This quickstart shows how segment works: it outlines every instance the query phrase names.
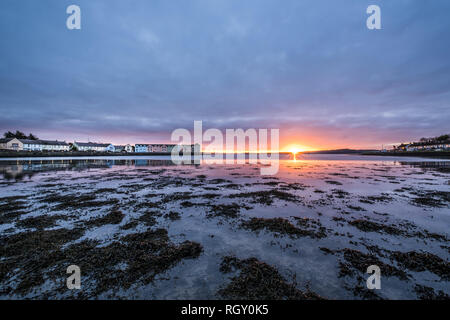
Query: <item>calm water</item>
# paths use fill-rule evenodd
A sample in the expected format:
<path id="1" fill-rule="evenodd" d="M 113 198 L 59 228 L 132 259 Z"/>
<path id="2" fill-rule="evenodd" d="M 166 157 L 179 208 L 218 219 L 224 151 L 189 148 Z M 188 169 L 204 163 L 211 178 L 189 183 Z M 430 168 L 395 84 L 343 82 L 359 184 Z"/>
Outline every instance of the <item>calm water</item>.
<path id="1" fill-rule="evenodd" d="M 376 258 L 381 263 L 394 266 L 408 275 L 408 279 L 382 274 L 382 289 L 376 292 L 379 297 L 390 299 L 419 299 L 418 286 L 428 287 L 437 292 L 450 293 L 449 272 L 449 241 L 450 211 L 449 206 L 450 162 L 444 160 L 338 155 L 303 155 L 294 160 L 287 157 L 279 161 L 279 172 L 273 176 L 261 176 L 259 164 L 212 165 L 204 163 L 197 165 L 173 165 L 168 157 L 132 157 L 0 159 L 0 192 L 2 199 L 20 196 L 27 209 L 10 219 L 3 219 L 0 230 L 3 239 L 42 228 L 46 230 L 73 229 L 92 219 L 105 215 L 117 207 L 125 216 L 119 223 L 110 223 L 86 228 L 79 239 L 67 241 L 67 245 L 88 240 L 98 240 L 100 246 L 107 246 L 128 234 L 139 233 L 152 228 L 166 229 L 172 242 L 177 244 L 187 240 L 202 244 L 203 250 L 198 258 L 183 260 L 161 273 L 149 284 L 134 283 L 130 288 L 122 288 L 113 294 L 101 293 L 98 297 L 111 298 L 176 299 L 219 299 L 217 291 L 227 285 L 234 274 L 225 274 L 219 271 L 222 257 L 232 255 L 242 259 L 253 257 L 276 268 L 288 282 L 295 280 L 299 289 L 309 288 L 323 297 L 333 299 L 364 299 L 352 289 L 365 286 L 367 275 L 348 255 L 349 250 Z M 24 264 L 14 274 L 8 274 L 0 283 L 1 288 L 12 287 L 10 291 L 0 290 L 0 297 L 70 297 L 72 293 L 54 291 L 58 284 L 46 281 L 23 295 L 14 291 L 17 273 L 30 272 Z M 307 231 L 311 235 L 294 235 L 269 227 L 253 230 L 243 226 L 252 218 L 272 219 L 282 218 L 293 226 Z M 432 254 L 445 270 L 437 271 L 429 267 L 415 268 L 398 258 L 399 253 Z M 95 199 L 103 201 L 103 205 L 63 207 L 54 202 L 44 200 L 54 195 L 65 196 L 95 195 Z M 31 217 L 58 216 L 53 225 L 37 227 L 22 225 L 20 221 Z M 142 222 L 141 216 L 149 212 L 158 212 L 151 227 Z M 95 286 L 96 274 L 90 274 L 88 282 Z M 216 209 L 220 207 L 232 208 L 232 214 Z M 176 219 L 167 218 L 170 212 L 178 213 Z M 352 272 L 343 273 L 343 265 L 348 265 Z M 0 262 L 4 263 L 10 258 L 6 256 Z M 135 222 L 129 229 L 123 227 Z"/>

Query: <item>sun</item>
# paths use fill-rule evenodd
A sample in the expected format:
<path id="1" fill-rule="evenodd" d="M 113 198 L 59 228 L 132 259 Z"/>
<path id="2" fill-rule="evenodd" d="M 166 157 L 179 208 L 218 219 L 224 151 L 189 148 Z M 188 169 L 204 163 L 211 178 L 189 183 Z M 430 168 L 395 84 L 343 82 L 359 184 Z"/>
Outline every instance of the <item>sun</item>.
<path id="1" fill-rule="evenodd" d="M 311 147 L 295 143 L 292 144 L 288 144 L 286 147 L 282 148 L 282 152 L 286 152 L 294 154 L 294 155 L 298 153 L 309 151 L 313 151 L 317 150 Z"/>
<path id="2" fill-rule="evenodd" d="M 290 153 L 294 154 L 294 155 L 300 152 L 306 151 L 305 150 L 305 148 L 299 145 L 290 145 L 284 149 Z"/>

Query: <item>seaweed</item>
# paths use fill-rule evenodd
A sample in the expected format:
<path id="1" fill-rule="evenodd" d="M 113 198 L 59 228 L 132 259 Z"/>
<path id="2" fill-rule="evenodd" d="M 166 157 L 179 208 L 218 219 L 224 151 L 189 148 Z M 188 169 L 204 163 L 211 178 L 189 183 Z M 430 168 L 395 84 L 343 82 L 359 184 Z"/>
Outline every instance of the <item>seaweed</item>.
<path id="1" fill-rule="evenodd" d="M 340 270 L 339 277 L 349 276 L 353 276 L 355 270 L 360 271 L 358 272 L 366 273 L 367 269 L 370 265 L 377 265 L 381 269 L 381 273 L 386 276 L 394 276 L 402 280 L 407 280 L 408 276 L 405 272 L 389 264 L 387 264 L 378 259 L 374 254 L 369 254 L 358 251 L 353 249 L 346 248 L 338 251 L 336 251 L 343 254 L 345 261 L 340 261 L 339 266 Z"/>
<path id="2" fill-rule="evenodd" d="M 390 225 L 380 223 L 362 219 L 359 219 L 348 222 L 348 223 L 362 231 L 367 232 L 380 232 L 392 235 L 407 237 L 411 238 L 415 237 L 419 238 L 432 239 L 438 241 L 448 241 L 447 237 L 443 235 L 432 233 L 426 230 L 410 232 L 406 229 L 401 229 L 394 224 Z M 414 225 L 404 223 L 402 227 L 407 227 L 417 229 Z M 402 226 L 402 224 L 399 225 Z"/>
<path id="3" fill-rule="evenodd" d="M 293 225 L 289 220 L 281 218 L 250 218 L 252 219 L 242 222 L 241 227 L 247 229 L 254 231 L 258 231 L 264 229 L 275 233 L 284 235 L 288 235 L 292 237 L 302 237 L 307 236 L 313 238 L 322 238 L 326 237 L 325 229 L 323 227 L 318 230 L 311 229 L 299 228 Z M 306 226 L 300 221 L 296 225 L 304 227 Z"/>
<path id="4" fill-rule="evenodd" d="M 428 271 L 433 273 L 439 276 L 445 280 L 450 280 L 450 263 L 433 254 L 426 252 L 411 251 L 407 252 L 402 252 L 396 251 L 391 253 L 390 257 L 398 263 L 402 267 L 414 271 L 419 272 Z"/>
<path id="5" fill-rule="evenodd" d="M 13 222 L 16 219 L 22 215 L 27 214 L 29 206 L 26 201 L 27 197 L 21 196 L 12 196 L 0 198 L 0 224 L 4 224 Z"/>
<path id="6" fill-rule="evenodd" d="M 342 185 L 342 183 L 338 181 L 332 180 L 325 180 L 326 183 L 334 185 Z"/>
<path id="7" fill-rule="evenodd" d="M 20 220 L 16 223 L 16 226 L 26 228 L 44 229 L 46 228 L 53 227 L 56 225 L 56 221 L 66 219 L 68 218 L 68 215 L 41 215 L 39 216 L 31 217 Z"/>
<path id="8" fill-rule="evenodd" d="M 225 217 L 231 218 L 235 218 L 239 216 L 240 211 L 242 207 L 236 203 L 231 203 L 233 204 L 228 204 L 212 205 L 208 217 L 224 216 Z"/>
<path id="9" fill-rule="evenodd" d="M 361 199 L 359 201 L 363 203 L 373 204 L 376 202 L 380 202 L 385 203 L 389 202 L 393 200 L 394 199 L 386 194 L 380 194 L 382 195 L 373 196 L 361 197 Z"/>
<path id="10" fill-rule="evenodd" d="M 411 203 L 418 206 L 433 207 L 447 207 L 450 202 L 450 192 L 444 191 L 432 191 L 416 191 L 411 193 L 416 196 L 411 201 Z"/>
<path id="11" fill-rule="evenodd" d="M 179 213 L 177 212 L 171 211 L 163 216 L 165 217 L 163 218 L 170 219 L 172 221 L 180 220 L 181 218 Z"/>
<path id="12" fill-rule="evenodd" d="M 119 200 L 114 198 L 110 199 L 101 200 L 97 200 L 96 195 L 94 194 L 71 194 L 65 195 L 51 194 L 50 196 L 44 197 L 40 199 L 40 202 L 47 203 L 56 203 L 55 210 L 62 210 L 68 208 L 74 208 L 97 207 L 101 207 L 101 206 L 117 204 Z"/>
<path id="13" fill-rule="evenodd" d="M 422 300 L 450 300 L 450 296 L 442 291 L 440 290 L 436 292 L 435 292 L 433 288 L 416 284 L 414 288 L 414 290 L 416 293 L 418 298 Z"/>
<path id="14" fill-rule="evenodd" d="M 324 298 L 309 290 L 303 291 L 298 289 L 296 283 L 289 283 L 280 274 L 276 268 L 258 260 L 254 257 L 242 260 L 235 258 L 237 257 L 227 256 L 222 259 L 220 271 L 224 273 L 228 273 L 235 269 L 241 270 L 239 275 L 232 278 L 230 282 L 226 287 L 222 288 L 218 291 L 218 295 L 227 299 L 264 300 L 319 300 Z"/>
<path id="15" fill-rule="evenodd" d="M 103 292 L 126 289 L 138 282 L 145 284 L 152 282 L 156 275 L 165 271 L 184 259 L 197 258 L 202 251 L 202 246 L 196 242 L 185 241 L 177 245 L 170 242 L 166 229 L 149 230 L 143 233 L 131 234 L 124 237 L 105 246 L 99 246 L 99 241 L 86 240 L 66 246 L 67 243 L 80 237 L 84 232 L 80 229 L 60 229 L 55 230 L 28 232 L 0 238 L 0 256 L 5 257 L 0 263 L 0 282 L 18 268 L 20 271 L 16 274 L 18 282 L 16 288 L 9 289 L 17 294 L 24 295 L 43 284 L 47 280 L 52 280 L 57 286 L 57 291 L 48 294 L 62 294 L 68 292 L 62 280 L 66 278 L 66 268 L 70 265 L 74 264 L 80 267 L 84 276 L 83 295 L 97 297 Z"/>
<path id="16" fill-rule="evenodd" d="M 137 220 L 144 223 L 147 226 L 154 226 L 156 223 L 156 217 L 160 217 L 162 215 L 160 212 L 156 211 L 147 211 L 138 218 Z"/>
<path id="17" fill-rule="evenodd" d="M 104 216 L 92 219 L 85 222 L 85 225 L 90 226 L 95 226 L 97 227 L 108 224 L 120 224 L 125 216 L 121 211 L 116 208 L 114 208 L 110 213 Z"/>
<path id="18" fill-rule="evenodd" d="M 360 230 L 366 232 L 382 232 L 393 235 L 405 235 L 405 232 L 393 226 L 388 225 L 370 221 L 366 220 L 359 219 L 348 222 L 350 225 L 354 226 Z"/>
<path id="19" fill-rule="evenodd" d="M 298 199 L 293 195 L 289 193 L 283 191 L 273 190 L 268 190 L 264 191 L 246 192 L 243 193 L 233 194 L 228 197 L 233 198 L 251 198 L 253 203 L 257 203 L 269 206 L 273 204 L 274 200 L 277 199 L 290 202 L 298 202 Z"/>

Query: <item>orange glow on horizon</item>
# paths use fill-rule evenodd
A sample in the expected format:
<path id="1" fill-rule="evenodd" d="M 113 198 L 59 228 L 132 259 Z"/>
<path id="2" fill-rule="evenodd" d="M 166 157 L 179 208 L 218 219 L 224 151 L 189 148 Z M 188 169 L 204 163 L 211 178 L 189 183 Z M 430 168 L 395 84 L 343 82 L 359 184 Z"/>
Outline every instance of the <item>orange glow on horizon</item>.
<path id="1" fill-rule="evenodd" d="M 289 152 L 295 154 L 300 153 L 298 152 L 312 151 L 316 151 L 317 149 L 307 146 L 296 144 L 290 144 L 283 148 L 281 148 L 280 152 Z"/>

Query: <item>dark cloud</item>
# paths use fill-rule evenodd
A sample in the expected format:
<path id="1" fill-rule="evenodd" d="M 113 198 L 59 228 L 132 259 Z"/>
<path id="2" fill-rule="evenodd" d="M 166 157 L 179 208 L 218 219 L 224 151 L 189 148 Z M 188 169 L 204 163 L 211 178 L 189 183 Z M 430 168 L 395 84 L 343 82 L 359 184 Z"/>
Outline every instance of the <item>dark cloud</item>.
<path id="1" fill-rule="evenodd" d="M 0 54 L 0 129 L 22 129 L 53 138 L 112 140 L 120 142 L 139 142 L 149 139 L 168 141 L 171 130 L 179 127 L 192 128 L 193 120 L 203 120 L 205 127 L 231 128 L 236 127 L 280 127 L 284 141 L 292 141 L 292 137 L 312 146 L 373 146 L 448 132 L 450 91 L 450 43 L 447 39 L 450 28 L 450 2 L 445 0 L 425 1 L 390 1 L 332 0 L 312 1 L 239 0 L 139 1 L 76 1 L 82 10 L 82 31 L 68 31 L 65 26 L 65 9 L 71 1 L 3 0 L 0 4 L 0 35 L 2 39 Z M 382 10 L 382 30 L 370 31 L 365 26 L 365 10 L 369 4 L 379 4 Z"/>

